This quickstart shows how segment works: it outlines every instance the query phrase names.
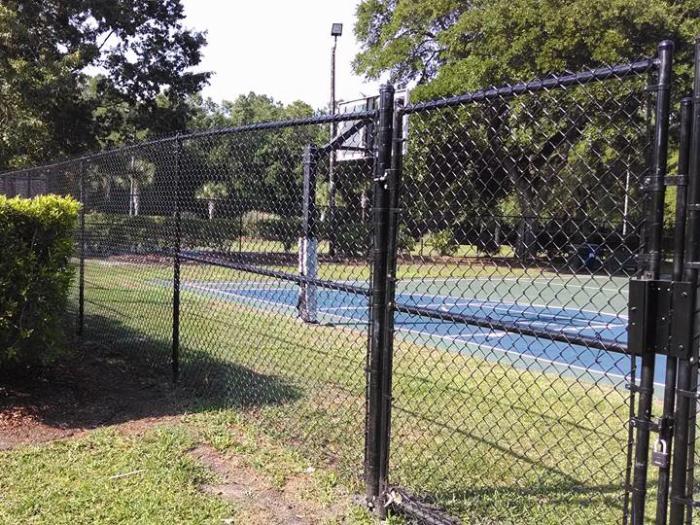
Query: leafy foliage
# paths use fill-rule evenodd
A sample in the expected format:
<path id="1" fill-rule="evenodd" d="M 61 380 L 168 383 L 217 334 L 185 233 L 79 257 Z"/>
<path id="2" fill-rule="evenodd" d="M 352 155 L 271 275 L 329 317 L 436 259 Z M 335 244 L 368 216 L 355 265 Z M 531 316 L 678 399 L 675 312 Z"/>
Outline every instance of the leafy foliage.
<path id="1" fill-rule="evenodd" d="M 562 221 L 593 216 L 601 228 L 621 228 L 623 219 L 615 210 L 623 195 L 626 173 L 641 174 L 646 137 L 645 77 L 633 81 L 608 83 L 468 105 L 455 110 L 424 114 L 410 119 L 405 181 L 407 194 L 430 196 L 425 202 L 418 202 L 408 222 L 416 235 L 450 228 L 457 233 L 488 216 L 493 209 L 509 207 L 509 214 L 520 218 L 516 251 L 518 257 L 533 257 L 538 227 L 530 218 L 558 216 Z M 453 0 L 364 0 L 358 7 L 355 31 L 364 48 L 355 61 L 355 70 L 374 79 L 387 72 L 394 82 L 417 84 L 410 94 L 413 101 L 437 98 L 560 72 L 630 61 L 655 54 L 656 44 L 668 37 L 676 43 L 676 93 L 683 94 L 690 85 L 691 39 L 700 29 L 700 1 L 638 0 L 508 0 L 464 2 Z M 601 186 L 612 189 L 604 200 L 593 199 L 582 188 Z"/>
<path id="2" fill-rule="evenodd" d="M 208 214 L 210 220 L 214 218 L 215 206 L 217 201 L 227 198 L 229 194 L 228 189 L 225 183 L 215 182 L 206 182 L 195 193 L 195 198 L 202 200 L 206 200 L 208 203 Z"/>
<path id="3" fill-rule="evenodd" d="M 442 256 L 450 256 L 455 254 L 459 246 L 455 239 L 454 233 L 449 229 L 443 229 L 429 234 L 426 239 L 426 244 Z"/>
<path id="4" fill-rule="evenodd" d="M 251 131 L 213 139 L 209 141 L 190 141 L 184 146 L 188 171 L 205 173 L 212 179 L 226 186 L 228 194 L 217 207 L 217 213 L 227 217 L 230 208 L 238 213 L 250 210 L 276 214 L 283 212 L 300 216 L 303 192 L 302 154 L 306 145 L 310 143 L 321 144 L 326 142 L 328 130 L 316 125 L 275 130 Z M 221 104 L 195 99 L 190 102 L 196 106 L 193 126 L 201 128 L 216 127 L 235 127 L 258 122 L 308 117 L 315 115 L 313 108 L 307 104 L 297 101 L 286 106 L 267 96 L 250 93 L 240 96 L 233 102 L 225 101 Z M 181 181 L 183 193 L 195 196 L 201 189 L 201 180 L 194 178 Z"/>
<path id="5" fill-rule="evenodd" d="M 294 216 L 290 217 L 281 216 L 269 215 L 249 224 L 245 233 L 250 236 L 272 241 L 276 241 L 281 242 L 285 251 L 290 251 L 297 242 L 300 235 L 301 226 L 301 222 L 299 218 Z"/>
<path id="6" fill-rule="evenodd" d="M 45 196 L 32 199 L 8 198 L 0 195 L 0 246 L 13 256 L 0 258 L 0 366 L 15 363 L 40 363 L 48 361 L 62 348 L 64 323 L 63 316 L 66 310 L 68 293 L 73 271 L 69 263 L 74 248 L 73 237 L 79 206 L 76 201 L 69 197 Z"/>
<path id="7" fill-rule="evenodd" d="M 658 42 L 667 38 L 674 40 L 680 61 L 687 64 L 693 38 L 700 29 L 697 13 L 700 6 L 698 0 L 671 1 L 664 0 L 477 0 L 470 2 L 455 0 L 364 0 L 358 4 L 355 33 L 364 48 L 353 63 L 358 72 L 374 79 L 388 72 L 395 83 L 417 82 L 419 88 L 412 92 L 412 99 L 425 99 L 477 89 L 489 85 L 528 79 L 558 71 L 573 71 L 596 64 L 622 62 L 652 55 Z M 687 81 L 688 69 L 680 74 Z"/>
<path id="8" fill-rule="evenodd" d="M 117 255 L 121 253 L 132 253 L 167 252 L 173 248 L 174 243 L 175 221 L 174 217 L 155 216 L 149 215 L 130 216 L 121 214 L 99 213 L 87 213 L 85 217 L 86 239 L 86 251 L 88 255 L 95 256 Z M 208 220 L 193 216 L 183 216 L 181 220 L 181 245 L 183 249 L 207 248 L 222 248 L 236 241 L 241 233 L 240 218 L 217 218 Z"/>
<path id="9" fill-rule="evenodd" d="M 0 168 L 36 162 L 149 135 L 165 133 L 184 128 L 189 112 L 185 97 L 199 91 L 208 79 L 209 73 L 193 73 L 188 69 L 200 63 L 200 49 L 205 43 L 204 34 L 183 28 L 184 11 L 181 0 L 128 0 L 117 2 L 106 2 L 99 0 L 67 0 L 59 2 L 38 2 L 31 0 L 7 0 L 0 5 L 0 119 L 6 132 L 0 139 Z"/>

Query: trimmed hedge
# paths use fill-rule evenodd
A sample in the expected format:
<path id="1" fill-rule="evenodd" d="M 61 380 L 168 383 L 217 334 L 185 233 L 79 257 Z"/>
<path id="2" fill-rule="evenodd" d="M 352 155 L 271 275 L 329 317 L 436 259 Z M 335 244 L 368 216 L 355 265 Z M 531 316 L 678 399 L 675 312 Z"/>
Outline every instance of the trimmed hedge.
<path id="1" fill-rule="evenodd" d="M 49 362 L 63 347 L 65 318 L 70 284 L 74 272 L 69 262 L 74 248 L 74 235 L 80 204 L 72 198 L 48 195 L 29 199 L 0 197 L 0 244 L 2 251 L 0 258 L 0 366 L 11 364 L 36 364 Z"/>
<path id="2" fill-rule="evenodd" d="M 173 217 L 139 215 L 133 216 L 92 212 L 85 215 L 86 255 L 91 256 L 107 256 L 125 253 L 133 254 L 137 253 L 170 252 L 174 247 L 175 221 Z M 181 240 L 183 249 L 192 249 L 204 247 L 220 248 L 238 239 L 240 232 L 240 219 L 216 218 L 211 220 L 194 217 L 182 216 L 181 221 Z"/>
<path id="3" fill-rule="evenodd" d="M 283 245 L 283 249 L 288 252 L 297 245 L 301 230 L 301 219 L 297 217 L 268 216 L 248 223 L 246 229 L 246 234 L 251 237 L 255 237 L 270 241 L 275 241 L 279 242 Z"/>

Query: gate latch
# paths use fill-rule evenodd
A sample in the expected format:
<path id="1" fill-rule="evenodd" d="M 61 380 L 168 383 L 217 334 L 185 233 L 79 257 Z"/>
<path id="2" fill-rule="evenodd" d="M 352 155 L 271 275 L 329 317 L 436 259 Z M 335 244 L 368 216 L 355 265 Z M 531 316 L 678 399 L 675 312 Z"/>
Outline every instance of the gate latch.
<path id="1" fill-rule="evenodd" d="M 631 354 L 640 355 L 647 353 L 661 354 L 686 359 L 690 357 L 692 335 L 691 330 L 691 321 L 694 302 L 694 289 L 689 282 L 680 281 L 632 279 L 629 288 L 629 306 L 628 349 Z"/>

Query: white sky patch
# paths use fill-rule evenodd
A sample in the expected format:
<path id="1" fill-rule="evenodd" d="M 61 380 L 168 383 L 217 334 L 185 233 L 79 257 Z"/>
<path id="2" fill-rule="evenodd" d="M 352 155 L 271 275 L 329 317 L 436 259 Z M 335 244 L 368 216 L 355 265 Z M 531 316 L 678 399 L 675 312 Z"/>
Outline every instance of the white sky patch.
<path id="1" fill-rule="evenodd" d="M 301 99 L 316 108 L 327 107 L 330 96 L 331 25 L 335 22 L 344 23 L 343 34 L 338 41 L 336 69 L 336 96 L 338 100 L 349 100 L 378 93 L 380 82 L 367 82 L 353 73 L 351 63 L 360 48 L 353 35 L 354 15 L 358 0 L 258 0 L 251 2 L 224 0 L 183 0 L 187 17 L 185 23 L 188 28 L 208 31 L 208 44 L 203 51 L 203 62 L 199 70 L 206 70 L 214 73 L 203 94 L 219 102 L 224 99 L 233 100 L 239 95 L 252 91 L 270 96 L 285 103 Z"/>

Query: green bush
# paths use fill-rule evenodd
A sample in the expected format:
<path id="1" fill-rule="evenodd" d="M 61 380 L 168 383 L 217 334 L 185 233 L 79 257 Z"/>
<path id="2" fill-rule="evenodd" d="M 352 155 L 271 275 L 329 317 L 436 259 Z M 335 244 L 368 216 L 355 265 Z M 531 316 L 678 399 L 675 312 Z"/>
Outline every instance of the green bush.
<path id="1" fill-rule="evenodd" d="M 408 228 L 402 223 L 399 227 L 397 237 L 397 247 L 399 252 L 409 254 L 413 251 L 416 245 L 416 240 L 411 234 Z"/>
<path id="2" fill-rule="evenodd" d="M 134 216 L 99 213 L 88 213 L 85 218 L 86 238 L 86 253 L 90 256 L 106 256 L 124 253 L 149 253 L 172 250 L 175 239 L 175 222 L 174 217 L 140 215 Z M 232 242 L 237 241 L 240 234 L 240 218 L 217 218 L 210 220 L 182 214 L 181 219 L 181 245 L 183 249 L 217 248 L 226 249 Z"/>
<path id="3" fill-rule="evenodd" d="M 335 230 L 336 249 L 338 254 L 348 257 L 368 256 L 371 244 L 370 225 L 366 223 L 350 222 L 344 222 L 337 224 Z"/>
<path id="4" fill-rule="evenodd" d="M 281 242 L 285 251 L 289 252 L 298 241 L 301 230 L 301 220 L 297 217 L 269 217 L 256 221 L 251 229 L 254 237 L 258 237 L 267 241 L 274 241 Z"/>
<path id="5" fill-rule="evenodd" d="M 63 329 L 69 289 L 73 272 L 70 262 L 74 247 L 74 232 L 80 204 L 73 199 L 54 196 L 43 196 L 30 199 L 0 197 L 0 245 L 3 251 L 0 261 L 0 366 L 12 364 L 36 364 L 49 362 L 62 348 L 64 341 Z"/>
<path id="6" fill-rule="evenodd" d="M 426 243 L 433 250 L 438 252 L 442 256 L 449 256 L 454 255 L 457 251 L 459 246 L 452 231 L 448 228 L 436 232 L 432 232 L 427 236 Z"/>
<path id="7" fill-rule="evenodd" d="M 249 236 L 271 241 L 276 241 L 282 243 L 284 250 L 289 251 L 297 244 L 301 228 L 301 219 L 298 217 L 283 217 L 270 214 L 267 214 L 254 220 L 250 219 L 247 220 L 246 232 Z"/>

